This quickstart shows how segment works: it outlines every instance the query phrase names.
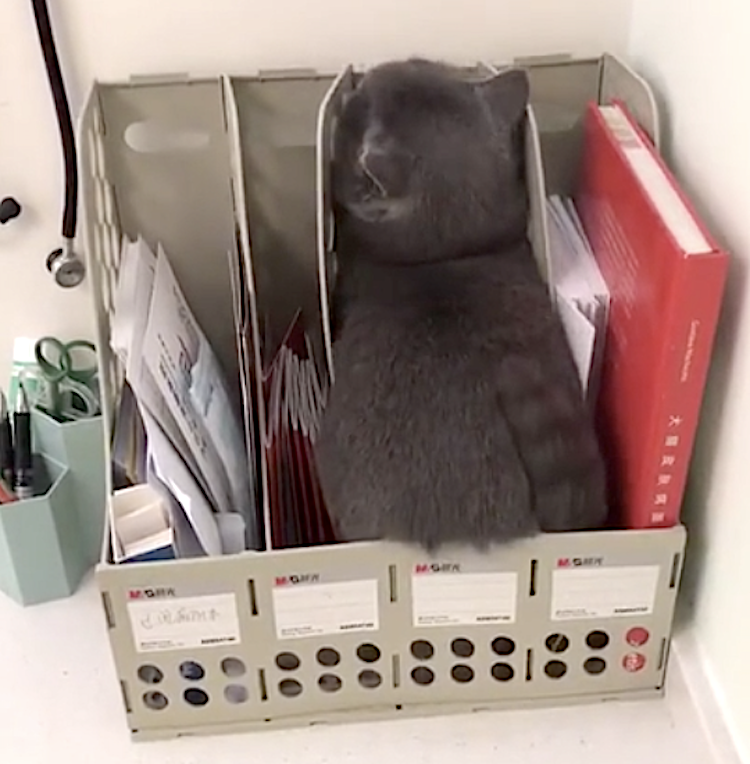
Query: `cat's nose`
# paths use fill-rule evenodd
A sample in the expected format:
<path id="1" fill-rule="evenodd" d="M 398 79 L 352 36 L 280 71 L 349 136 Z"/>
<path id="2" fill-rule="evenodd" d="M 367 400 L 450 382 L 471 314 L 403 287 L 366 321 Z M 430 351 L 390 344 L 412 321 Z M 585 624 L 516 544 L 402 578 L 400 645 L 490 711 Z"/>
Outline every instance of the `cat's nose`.
<path id="1" fill-rule="evenodd" d="M 379 133 L 368 131 L 364 136 L 357 155 L 358 163 L 363 166 L 388 156 L 390 152 L 388 144 Z"/>
<path id="2" fill-rule="evenodd" d="M 381 154 L 371 143 L 365 142 L 359 149 L 357 157 L 357 162 L 363 173 L 369 177 L 372 177 L 372 173 L 368 165 Z"/>
<path id="3" fill-rule="evenodd" d="M 371 190 L 376 192 L 381 197 L 387 197 L 387 191 L 383 184 L 372 170 L 371 164 L 373 160 L 383 156 L 383 152 L 372 146 L 372 144 L 365 142 L 360 148 L 358 154 L 358 164 L 360 170 L 371 186 Z"/>

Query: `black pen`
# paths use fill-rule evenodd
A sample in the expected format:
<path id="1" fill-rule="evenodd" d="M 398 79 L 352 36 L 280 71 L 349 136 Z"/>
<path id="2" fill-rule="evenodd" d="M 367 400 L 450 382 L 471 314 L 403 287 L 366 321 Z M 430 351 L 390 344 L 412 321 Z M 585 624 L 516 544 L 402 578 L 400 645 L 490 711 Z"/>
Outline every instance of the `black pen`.
<path id="1" fill-rule="evenodd" d="M 19 401 L 14 416 L 15 478 L 14 486 L 17 497 L 22 500 L 32 498 L 34 494 L 33 483 L 33 460 L 31 444 L 31 417 L 27 394 L 22 382 L 19 387 Z"/>
<path id="2" fill-rule="evenodd" d="M 13 437 L 6 397 L 3 391 L 0 389 L 0 476 L 11 490 L 14 483 L 14 470 Z"/>

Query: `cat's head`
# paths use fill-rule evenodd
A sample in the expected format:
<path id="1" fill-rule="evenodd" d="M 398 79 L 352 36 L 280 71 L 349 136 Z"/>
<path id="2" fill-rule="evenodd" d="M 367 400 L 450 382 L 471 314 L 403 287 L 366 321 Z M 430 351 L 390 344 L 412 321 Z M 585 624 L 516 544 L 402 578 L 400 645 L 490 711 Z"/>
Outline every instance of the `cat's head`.
<path id="1" fill-rule="evenodd" d="M 369 258 L 392 262 L 433 261 L 483 253 L 525 234 L 527 201 L 523 173 L 523 128 L 529 96 L 529 80 L 524 72 L 513 68 L 481 82 L 443 64 L 420 60 L 383 64 L 368 71 L 344 103 L 337 125 L 334 146 L 334 201 L 343 237 Z"/>

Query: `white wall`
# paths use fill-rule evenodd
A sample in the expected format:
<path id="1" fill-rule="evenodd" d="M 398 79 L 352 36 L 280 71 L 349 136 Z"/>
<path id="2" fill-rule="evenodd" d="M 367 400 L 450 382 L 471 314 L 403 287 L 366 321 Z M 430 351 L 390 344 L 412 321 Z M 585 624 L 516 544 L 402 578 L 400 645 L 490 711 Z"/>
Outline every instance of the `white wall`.
<path id="1" fill-rule="evenodd" d="M 191 73 L 248 72 L 260 66 L 337 66 L 344 61 L 365 62 L 414 53 L 463 59 L 491 58 L 499 62 L 515 55 L 568 51 L 579 54 L 597 54 L 604 49 L 624 52 L 631 0 L 474 0 L 447 0 L 443 3 L 412 0 L 270 0 L 264 3 L 235 0 L 50 0 L 73 107 L 78 112 L 90 80 L 117 78 L 144 72 L 187 71 Z M 0 386 L 7 380 L 12 338 L 19 334 L 38 336 L 49 331 L 72 337 L 88 330 L 90 318 L 86 287 L 67 293 L 55 286 L 44 270 L 44 257 L 58 245 L 62 167 L 57 130 L 28 0 L 0 0 L 0 196 L 14 194 L 27 208 L 22 218 L 0 229 Z"/>
<path id="2" fill-rule="evenodd" d="M 690 529 L 689 562 L 683 601 L 689 606 L 686 617 L 700 645 L 738 743 L 750 758 L 750 663 L 748 659 L 750 620 L 750 457 L 748 443 L 750 428 L 750 309 L 746 297 L 748 262 L 750 258 L 750 91 L 746 82 L 750 66 L 750 4 L 745 0 L 636 0 L 630 49 L 633 62 L 656 85 L 668 115 L 666 149 L 669 161 L 734 258 L 710 384 L 693 468 L 686 517 Z"/>

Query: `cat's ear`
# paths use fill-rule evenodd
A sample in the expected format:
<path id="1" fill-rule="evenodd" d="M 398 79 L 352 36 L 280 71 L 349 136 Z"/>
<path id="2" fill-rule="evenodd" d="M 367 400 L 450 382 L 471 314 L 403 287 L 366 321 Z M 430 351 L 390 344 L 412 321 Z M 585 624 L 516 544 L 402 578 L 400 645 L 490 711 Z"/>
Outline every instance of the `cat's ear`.
<path id="1" fill-rule="evenodd" d="M 513 68 L 503 71 L 491 79 L 478 83 L 477 87 L 480 94 L 489 105 L 494 116 L 498 119 L 515 123 L 520 122 L 525 114 L 530 96 L 530 86 L 528 76 L 525 70 Z"/>

